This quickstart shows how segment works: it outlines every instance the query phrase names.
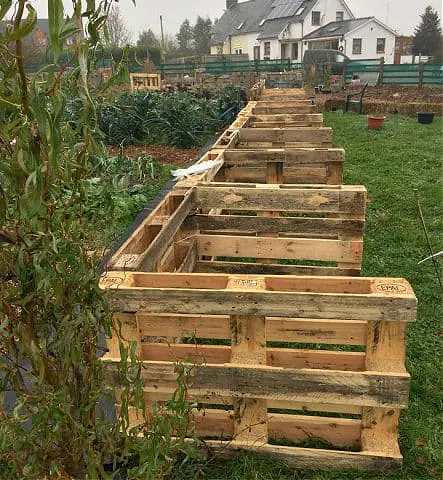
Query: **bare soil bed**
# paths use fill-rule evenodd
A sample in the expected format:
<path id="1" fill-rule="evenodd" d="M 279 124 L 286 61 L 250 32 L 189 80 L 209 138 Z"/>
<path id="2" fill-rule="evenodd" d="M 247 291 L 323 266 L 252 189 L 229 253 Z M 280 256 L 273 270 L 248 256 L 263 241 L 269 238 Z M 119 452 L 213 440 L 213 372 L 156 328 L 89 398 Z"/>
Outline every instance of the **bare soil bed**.
<path id="1" fill-rule="evenodd" d="M 181 149 L 173 147 L 164 146 L 142 145 L 128 145 L 123 148 L 123 155 L 129 157 L 138 157 L 144 155 L 151 155 L 159 163 L 165 164 L 184 165 L 188 164 L 197 157 L 200 150 L 199 148 L 187 149 Z M 121 153 L 120 147 L 116 146 L 110 146 L 107 151 L 111 157 Z"/>
<path id="2" fill-rule="evenodd" d="M 421 111 L 433 111 L 437 114 L 443 114 L 443 90 L 438 88 L 427 88 L 392 86 L 384 86 L 380 87 L 368 87 L 365 93 L 363 101 L 364 107 L 364 113 L 401 113 L 411 115 Z M 329 94 L 318 94 L 315 96 L 317 104 L 321 110 L 326 110 L 343 109 L 347 93 L 357 91 L 361 88 L 360 88 Z"/>

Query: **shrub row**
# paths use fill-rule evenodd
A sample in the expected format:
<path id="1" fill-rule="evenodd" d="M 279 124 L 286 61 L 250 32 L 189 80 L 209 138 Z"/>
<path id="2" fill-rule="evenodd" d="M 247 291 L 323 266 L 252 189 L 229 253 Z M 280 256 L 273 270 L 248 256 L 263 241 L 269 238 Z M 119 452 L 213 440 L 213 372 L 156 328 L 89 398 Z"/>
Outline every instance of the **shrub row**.
<path id="1" fill-rule="evenodd" d="M 219 95 L 211 99 L 203 98 L 189 92 L 167 93 L 154 93 L 136 92 L 132 94 L 122 94 L 112 103 L 102 103 L 98 115 L 99 126 L 106 138 L 107 143 L 113 145 L 132 144 L 136 143 L 168 145 L 186 148 L 204 145 L 217 131 L 221 127 L 230 123 L 237 113 L 246 104 L 246 95 L 243 86 L 226 86 L 220 91 Z"/>

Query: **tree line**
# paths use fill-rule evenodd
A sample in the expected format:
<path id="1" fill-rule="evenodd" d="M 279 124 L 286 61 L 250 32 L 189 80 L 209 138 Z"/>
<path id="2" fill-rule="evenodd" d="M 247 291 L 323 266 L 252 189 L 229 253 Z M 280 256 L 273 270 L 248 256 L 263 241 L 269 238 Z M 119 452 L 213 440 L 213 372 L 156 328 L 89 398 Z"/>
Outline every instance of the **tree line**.
<path id="1" fill-rule="evenodd" d="M 159 51 L 163 57 L 172 58 L 209 54 L 210 50 L 211 33 L 213 25 L 212 20 L 208 17 L 205 18 L 198 16 L 194 25 L 192 25 L 189 19 L 185 19 L 181 25 L 177 34 L 173 35 L 167 33 L 161 37 L 155 34 L 150 28 L 139 33 L 138 37 L 136 41 L 136 46 L 140 48 L 145 48 L 147 52 L 155 53 L 156 58 Z M 131 34 L 119 10 L 118 6 L 114 6 L 108 19 L 107 26 L 107 39 L 106 43 L 109 49 L 117 49 L 132 43 Z M 157 59 L 152 58 L 153 61 Z"/>

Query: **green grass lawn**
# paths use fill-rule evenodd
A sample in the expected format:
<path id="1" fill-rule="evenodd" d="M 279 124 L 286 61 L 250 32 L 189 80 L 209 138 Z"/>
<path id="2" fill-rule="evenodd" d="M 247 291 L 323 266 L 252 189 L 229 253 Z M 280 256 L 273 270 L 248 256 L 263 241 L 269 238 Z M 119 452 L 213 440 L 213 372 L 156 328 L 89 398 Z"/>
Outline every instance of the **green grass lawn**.
<path id="1" fill-rule="evenodd" d="M 335 146 L 346 148 L 345 184 L 366 185 L 369 198 L 363 276 L 405 277 L 411 282 L 419 300 L 419 310 L 417 322 L 409 326 L 407 368 L 412 376 L 410 407 L 402 416 L 400 431 L 401 448 L 404 456 L 404 468 L 402 474 L 391 476 L 369 475 L 358 473 L 303 472 L 288 468 L 278 462 L 251 455 L 240 456 L 231 461 L 189 465 L 175 469 L 172 479 L 245 480 L 340 480 L 384 479 L 389 480 L 411 480 L 441 478 L 443 471 L 443 303 L 432 261 L 419 266 L 418 262 L 429 253 L 417 210 L 416 193 L 420 195 L 424 213 L 435 252 L 443 248 L 442 210 L 443 202 L 442 168 L 443 150 L 443 119 L 438 117 L 431 126 L 419 125 L 415 119 L 402 116 L 389 116 L 382 131 L 368 131 L 366 117 L 353 114 L 329 113 L 325 115 L 325 124 L 334 128 Z"/>

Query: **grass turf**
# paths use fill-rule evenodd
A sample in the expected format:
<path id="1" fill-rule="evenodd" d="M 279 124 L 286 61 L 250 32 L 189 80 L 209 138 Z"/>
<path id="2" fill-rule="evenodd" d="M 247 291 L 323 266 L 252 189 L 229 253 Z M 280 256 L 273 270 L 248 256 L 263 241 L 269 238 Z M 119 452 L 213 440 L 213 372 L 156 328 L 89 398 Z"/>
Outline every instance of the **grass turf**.
<path id="1" fill-rule="evenodd" d="M 366 185 L 369 197 L 363 276 L 405 277 L 411 282 L 419 300 L 418 322 L 410 325 L 408 336 L 407 367 L 412 376 L 410 406 L 402 415 L 400 430 L 401 449 L 404 456 L 404 468 L 402 474 L 386 476 L 357 473 L 297 471 L 276 461 L 253 455 L 241 455 L 230 461 L 188 464 L 174 469 L 171 480 L 197 479 L 220 480 L 365 480 L 371 479 L 398 480 L 438 479 L 443 473 L 443 360 L 442 356 L 443 328 L 443 303 L 432 261 L 418 266 L 420 260 L 428 256 L 428 250 L 417 209 L 416 194 L 420 194 L 423 211 L 435 251 L 443 246 L 442 212 L 443 198 L 442 171 L 443 145 L 442 141 L 443 119 L 439 116 L 432 125 L 420 125 L 414 118 L 390 115 L 381 131 L 368 131 L 366 117 L 352 114 L 327 113 L 324 125 L 334 127 L 334 146 L 346 148 L 345 184 Z"/>

